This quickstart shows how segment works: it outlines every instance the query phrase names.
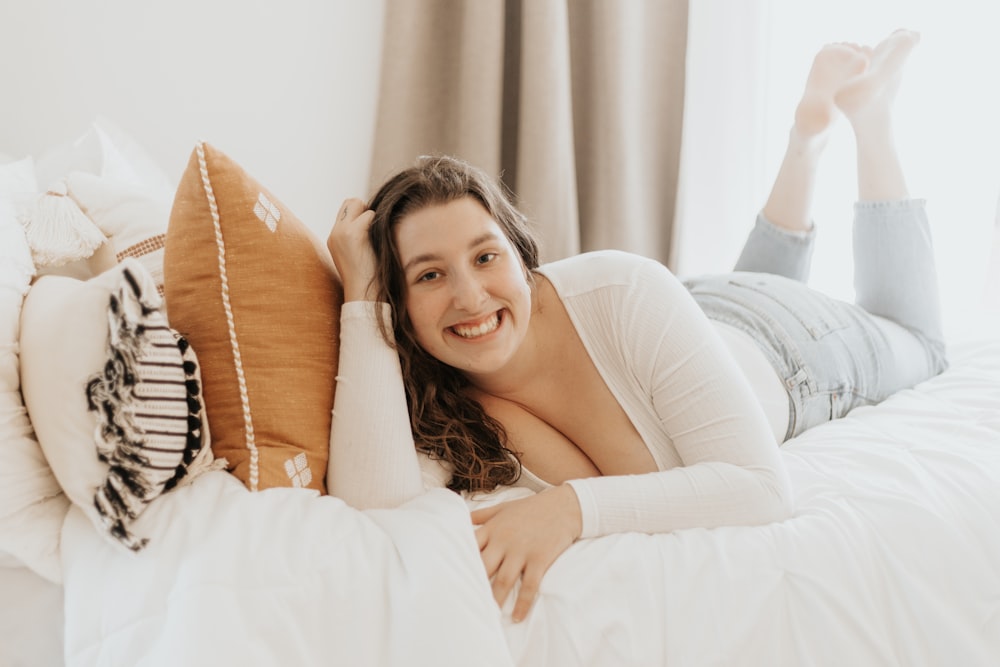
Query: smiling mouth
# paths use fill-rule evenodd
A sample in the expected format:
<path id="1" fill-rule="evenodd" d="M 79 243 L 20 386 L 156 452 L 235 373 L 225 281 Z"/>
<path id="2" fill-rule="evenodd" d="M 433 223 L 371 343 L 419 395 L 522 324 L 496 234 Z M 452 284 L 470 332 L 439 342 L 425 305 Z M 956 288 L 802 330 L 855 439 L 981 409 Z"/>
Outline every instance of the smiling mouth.
<path id="1" fill-rule="evenodd" d="M 486 318 L 476 325 L 469 325 L 461 324 L 450 327 L 450 331 L 462 338 L 467 339 L 474 339 L 491 333 L 499 327 L 501 320 L 501 311 L 496 311 L 493 315 Z"/>

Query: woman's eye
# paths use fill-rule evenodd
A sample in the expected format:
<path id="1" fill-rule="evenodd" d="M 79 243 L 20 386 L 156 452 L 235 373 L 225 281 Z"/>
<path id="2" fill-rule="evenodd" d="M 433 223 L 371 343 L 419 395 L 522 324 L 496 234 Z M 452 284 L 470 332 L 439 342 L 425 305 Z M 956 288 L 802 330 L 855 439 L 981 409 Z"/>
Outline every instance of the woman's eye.
<path id="1" fill-rule="evenodd" d="M 477 258 L 477 264 L 485 264 L 491 261 L 497 256 L 496 253 L 484 253 Z"/>
<path id="2" fill-rule="evenodd" d="M 417 282 L 428 282 L 436 279 L 440 275 L 434 271 L 429 271 L 422 274 L 417 278 Z"/>

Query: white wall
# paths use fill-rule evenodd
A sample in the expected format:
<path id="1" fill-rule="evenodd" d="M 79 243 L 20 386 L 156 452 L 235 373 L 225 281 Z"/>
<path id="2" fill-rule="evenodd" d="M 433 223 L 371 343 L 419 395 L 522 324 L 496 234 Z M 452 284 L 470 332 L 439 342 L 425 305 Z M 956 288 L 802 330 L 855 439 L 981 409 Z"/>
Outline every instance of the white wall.
<path id="1" fill-rule="evenodd" d="M 240 163 L 324 239 L 341 200 L 348 196 L 366 196 L 381 52 L 383 0 L 173 0 L 169 2 L 138 2 L 127 0 L 0 0 L 0 152 L 15 158 L 40 153 L 81 136 L 96 116 L 105 116 L 142 146 L 176 184 L 198 139 L 204 139 Z"/>

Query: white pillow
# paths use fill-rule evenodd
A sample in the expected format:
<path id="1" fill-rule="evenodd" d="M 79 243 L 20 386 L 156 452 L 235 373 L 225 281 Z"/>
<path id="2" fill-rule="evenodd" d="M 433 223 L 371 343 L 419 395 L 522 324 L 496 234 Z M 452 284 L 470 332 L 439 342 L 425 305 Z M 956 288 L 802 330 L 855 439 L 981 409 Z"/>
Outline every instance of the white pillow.
<path id="1" fill-rule="evenodd" d="M 136 259 L 128 258 L 110 270 L 86 282 L 62 276 L 44 276 L 36 281 L 26 297 L 20 322 L 22 395 L 41 447 L 64 493 L 91 519 L 99 531 L 132 550 L 142 549 L 149 536 L 132 535 L 130 527 L 150 503 L 183 479 L 210 467 L 211 457 L 201 393 L 201 379 L 194 351 L 168 326 L 160 306 L 162 302 L 150 276 Z"/>
<path id="2" fill-rule="evenodd" d="M 130 137 L 107 118 L 99 117 L 93 121 L 84 134 L 71 142 L 51 148 L 37 157 L 36 176 L 40 188 L 47 188 L 55 182 L 76 171 L 82 171 L 145 189 L 159 199 L 172 200 L 175 185 L 157 165 L 153 159 Z"/>
<path id="3" fill-rule="evenodd" d="M 23 221 L 26 217 L 38 194 L 38 189 L 34 159 L 29 156 L 19 160 L 0 164 L 0 202 L 5 208 L 8 215 L 12 214 L 19 221 Z"/>
<path id="4" fill-rule="evenodd" d="M 42 576 L 54 582 L 61 582 L 61 566 L 59 552 L 61 525 L 69 506 L 35 438 L 20 392 L 18 341 L 18 329 L 23 300 L 34 270 L 21 226 L 15 219 L 0 219 L 0 555 L 24 564 Z"/>
<path id="5" fill-rule="evenodd" d="M 107 119 L 97 118 L 85 133 L 74 141 L 48 150 L 34 161 L 33 177 L 36 184 L 28 209 L 21 217 L 25 222 L 43 205 L 50 213 L 41 219 L 77 220 L 71 225 L 77 233 L 59 234 L 67 225 L 39 224 L 39 233 L 28 233 L 38 256 L 39 275 L 62 275 L 85 279 L 98 275 L 126 256 L 137 257 L 149 269 L 162 294 L 162 247 L 175 187 L 151 157 L 123 132 Z M 58 198 L 40 196 L 45 189 L 61 190 L 63 184 L 80 210 L 71 213 Z M 92 232 L 100 239 L 99 229 L 110 242 L 94 249 L 95 244 L 74 241 Z M 40 239 L 60 239 L 70 250 L 53 248 L 53 252 L 46 252 L 47 242 Z M 77 217 L 80 212 L 91 222 Z"/>
<path id="6" fill-rule="evenodd" d="M 62 581 L 59 547 L 62 522 L 69 505 L 37 441 L 22 399 L 20 380 L 21 363 L 18 347 L 18 327 L 25 293 L 35 271 L 22 227 L 40 195 L 40 183 L 46 186 L 72 172 L 89 174 L 99 182 L 92 188 L 80 177 L 77 204 L 91 206 L 94 221 L 111 239 L 90 258 L 48 271 L 87 279 L 115 264 L 117 247 L 147 235 L 157 226 L 164 232 L 168 216 L 162 213 L 173 199 L 173 186 L 162 171 L 133 141 L 106 119 L 97 119 L 78 140 L 45 152 L 40 158 L 0 159 L 0 566 L 22 563 L 54 582 Z M 158 288 L 161 284 L 162 251 L 141 258 L 148 269 L 157 275 Z M 116 186 L 121 198 L 114 202 L 115 192 L 101 191 L 105 179 Z M 147 198 L 139 203 L 140 190 Z M 152 213 L 140 214 L 142 206 Z"/>

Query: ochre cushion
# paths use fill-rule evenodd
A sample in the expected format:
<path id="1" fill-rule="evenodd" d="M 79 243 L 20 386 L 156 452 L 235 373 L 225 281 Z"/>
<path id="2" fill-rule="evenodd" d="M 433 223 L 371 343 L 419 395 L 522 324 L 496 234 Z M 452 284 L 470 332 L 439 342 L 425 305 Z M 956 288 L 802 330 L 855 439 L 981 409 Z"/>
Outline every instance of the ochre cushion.
<path id="1" fill-rule="evenodd" d="M 231 471 L 253 491 L 278 486 L 308 487 L 324 493 L 338 352 L 339 316 L 344 294 L 327 247 L 273 195 L 232 159 L 206 143 L 197 144 L 178 186 L 168 226 L 164 260 L 164 289 L 170 325 L 188 339 L 201 361 L 205 398 L 214 454 L 228 459 Z"/>

